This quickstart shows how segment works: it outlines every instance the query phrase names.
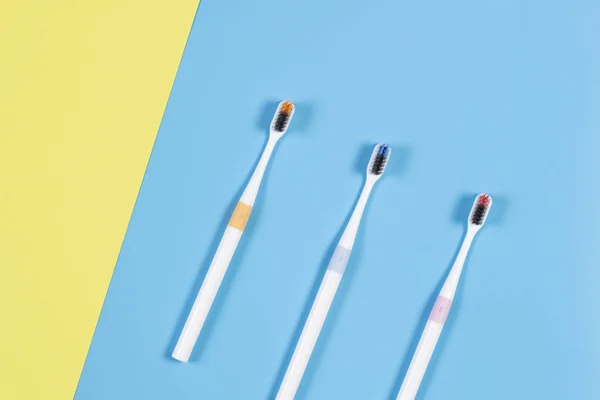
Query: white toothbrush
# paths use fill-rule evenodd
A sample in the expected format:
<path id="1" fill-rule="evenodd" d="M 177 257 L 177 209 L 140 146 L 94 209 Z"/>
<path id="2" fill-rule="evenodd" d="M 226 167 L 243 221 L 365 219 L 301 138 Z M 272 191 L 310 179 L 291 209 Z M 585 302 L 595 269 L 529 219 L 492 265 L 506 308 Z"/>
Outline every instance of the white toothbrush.
<path id="1" fill-rule="evenodd" d="M 474 238 L 485 222 L 493 200 L 488 194 L 479 194 L 476 198 L 469 215 L 467 232 L 457 257 L 433 307 L 399 392 L 396 400 L 414 400 L 441 333 L 452 303 L 467 254 Z"/>
<path id="2" fill-rule="evenodd" d="M 288 127 L 295 110 L 293 103 L 289 101 L 284 101 L 279 104 L 271 124 L 269 138 L 261 157 L 248 184 L 243 193 L 233 213 L 200 289 L 172 355 L 175 359 L 187 363 L 228 267 L 242 235 L 253 206 L 266 168 L 272 153 L 277 143 L 286 131 Z"/>
<path id="3" fill-rule="evenodd" d="M 391 153 L 391 148 L 384 144 L 377 144 L 374 149 L 367 169 L 366 180 L 361 194 L 345 230 L 331 259 L 313 304 L 277 395 L 276 400 L 290 400 L 294 398 L 307 365 L 339 285 L 352 249 L 364 209 L 375 182 L 381 177 Z"/>

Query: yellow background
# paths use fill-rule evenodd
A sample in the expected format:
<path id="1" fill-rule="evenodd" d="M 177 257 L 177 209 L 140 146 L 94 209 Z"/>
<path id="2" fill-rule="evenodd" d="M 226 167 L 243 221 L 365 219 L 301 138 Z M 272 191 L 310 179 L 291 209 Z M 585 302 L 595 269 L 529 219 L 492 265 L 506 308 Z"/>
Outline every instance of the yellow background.
<path id="1" fill-rule="evenodd" d="M 78 380 L 166 102 L 199 0 L 158 1 L 154 0 L 112 0 L 0 1 L 0 394 L 0 399 L 13 400 L 24 399 L 47 400 L 72 398 Z"/>

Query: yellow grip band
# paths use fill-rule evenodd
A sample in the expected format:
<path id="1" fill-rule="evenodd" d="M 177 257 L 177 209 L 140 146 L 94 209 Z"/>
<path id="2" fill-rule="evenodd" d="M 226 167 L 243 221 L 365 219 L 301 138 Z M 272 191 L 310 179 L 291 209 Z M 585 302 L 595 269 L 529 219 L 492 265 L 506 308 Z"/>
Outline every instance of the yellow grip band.
<path id="1" fill-rule="evenodd" d="M 244 230 L 253 207 L 249 205 L 242 202 L 238 202 L 234 211 L 229 221 L 228 225 L 241 231 Z"/>

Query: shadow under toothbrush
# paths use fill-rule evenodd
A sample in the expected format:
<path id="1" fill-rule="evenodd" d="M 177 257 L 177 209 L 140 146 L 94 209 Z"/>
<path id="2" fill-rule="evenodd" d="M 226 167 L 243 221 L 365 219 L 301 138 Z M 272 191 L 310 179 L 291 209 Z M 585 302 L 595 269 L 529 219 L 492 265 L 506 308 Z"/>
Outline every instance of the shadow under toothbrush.
<path id="1" fill-rule="evenodd" d="M 361 260 L 364 240 L 364 231 L 368 221 L 367 215 L 371 206 L 372 199 L 366 205 L 357 236 L 343 277 L 315 346 L 295 397 L 295 400 L 309 399 L 308 394 L 313 379 L 316 375 L 329 338 L 336 325 L 337 317 L 351 288 L 356 269 Z M 295 328 L 293 336 L 290 340 L 268 398 L 274 400 L 276 397 L 299 339 L 329 264 L 331 258 L 348 223 L 360 196 L 361 185 L 354 201 L 334 239 L 323 256 L 318 272 L 312 285 L 311 290 Z M 406 169 L 409 148 L 405 146 L 393 147 L 393 155 L 394 161 L 390 162 L 386 168 L 385 176 L 393 175 Z M 363 143 L 360 148 L 354 166 L 355 171 L 363 176 L 362 185 L 364 186 L 366 178 L 364 177 L 375 143 Z M 397 158 L 403 159 L 394 167 Z M 377 184 L 373 189 L 372 196 L 376 190 Z"/>
<path id="2" fill-rule="evenodd" d="M 404 379 L 407 372 L 432 309 L 447 278 L 458 254 L 467 231 L 468 218 L 475 198 L 478 193 L 465 193 L 459 197 L 451 214 L 451 221 L 463 225 L 463 232 L 452 257 L 442 276 L 429 296 L 424 306 L 418 322 L 414 330 L 404 359 L 389 394 L 389 400 L 396 400 Z M 415 399 L 425 398 L 438 365 L 440 357 L 453 329 L 455 322 L 453 315 L 459 315 L 463 300 L 463 292 L 462 287 L 469 278 L 467 273 L 469 256 L 468 254 L 458 285 L 455 296 L 452 302 L 452 307 L 428 366 Z M 502 196 L 493 195 L 493 205 L 494 213 L 490 212 L 486 225 L 501 225 L 508 208 L 508 200 Z M 473 244 L 478 240 L 478 235 L 476 235 Z M 490 218 L 495 214 L 496 218 Z"/>
<path id="3" fill-rule="evenodd" d="M 227 295 L 243 260 L 243 256 L 250 241 L 255 228 L 255 224 L 262 212 L 264 199 L 268 190 L 268 182 L 271 168 L 266 168 L 258 195 L 252 209 L 252 213 L 244 230 L 244 234 L 241 239 L 227 270 L 203 327 L 189 359 L 189 363 L 196 363 L 201 359 L 202 353 L 209 343 L 220 313 L 227 299 Z M 270 123 L 278 104 L 277 102 L 270 110 L 271 116 L 267 124 L 262 126 L 263 131 L 266 125 L 267 136 L 259 154 L 257 155 L 253 166 L 249 171 L 244 182 L 240 187 L 224 211 L 219 225 L 219 229 L 215 234 L 200 267 L 198 274 L 188 295 L 187 300 L 177 321 L 176 327 L 163 356 L 170 361 L 178 363 L 180 362 L 172 358 L 172 354 L 196 298 L 204 280 L 231 216 L 253 174 L 268 140 Z M 276 162 L 277 151 L 274 151 L 268 166 Z M 263 107 L 266 111 L 268 102 Z"/>

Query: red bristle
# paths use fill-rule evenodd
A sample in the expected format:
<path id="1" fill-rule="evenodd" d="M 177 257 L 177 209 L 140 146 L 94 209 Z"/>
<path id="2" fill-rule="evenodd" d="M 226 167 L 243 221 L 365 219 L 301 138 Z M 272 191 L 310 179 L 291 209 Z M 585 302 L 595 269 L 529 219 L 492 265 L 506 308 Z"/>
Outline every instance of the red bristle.
<path id="1" fill-rule="evenodd" d="M 489 205 L 490 200 L 490 196 L 486 194 L 481 194 L 483 195 L 480 195 L 478 202 L 479 205 L 486 207 Z"/>

